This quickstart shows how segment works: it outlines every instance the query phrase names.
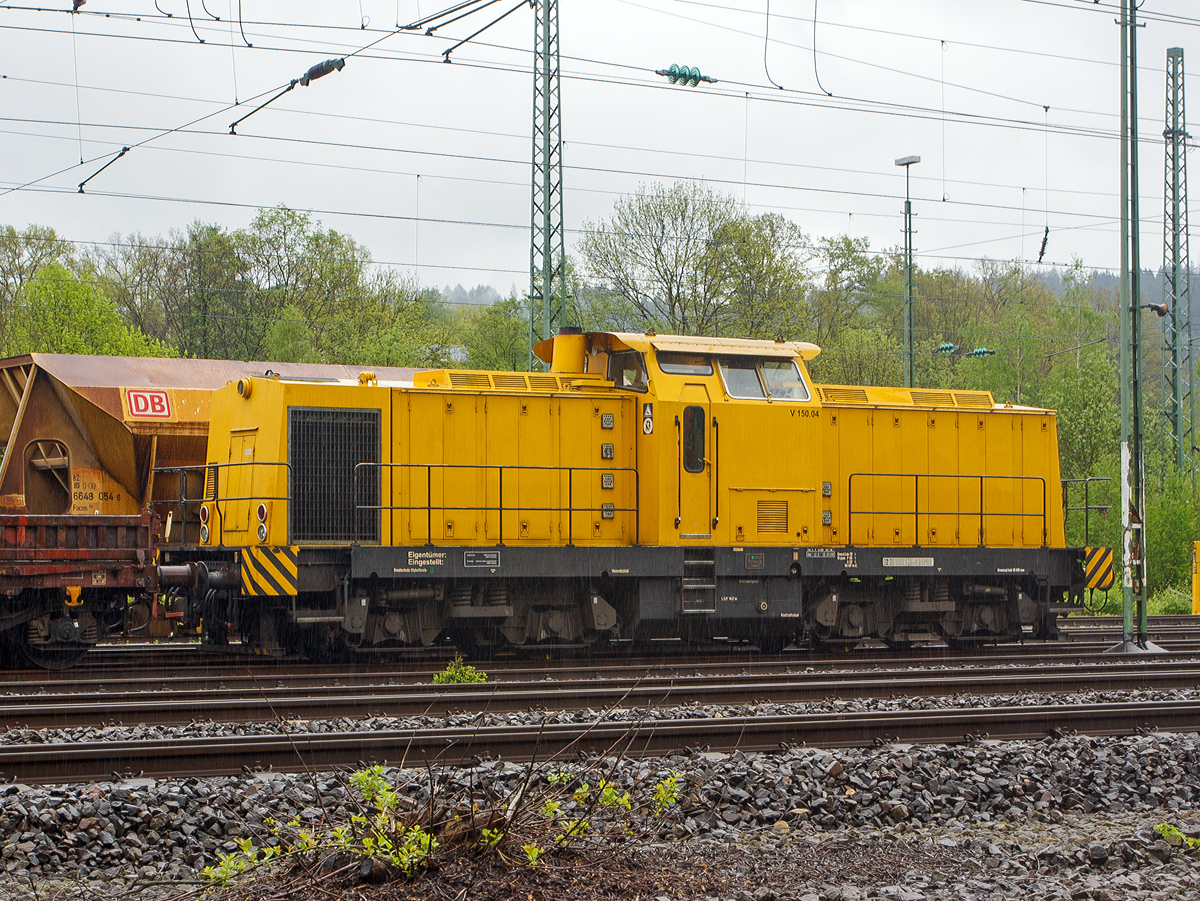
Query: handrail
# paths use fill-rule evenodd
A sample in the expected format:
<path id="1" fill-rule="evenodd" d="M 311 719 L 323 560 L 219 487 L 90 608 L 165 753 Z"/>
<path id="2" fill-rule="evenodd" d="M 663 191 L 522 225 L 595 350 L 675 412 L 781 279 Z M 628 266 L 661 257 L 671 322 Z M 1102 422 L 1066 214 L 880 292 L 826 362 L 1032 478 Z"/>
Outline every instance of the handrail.
<path id="1" fill-rule="evenodd" d="M 719 522 L 720 502 L 719 439 L 719 423 L 717 417 L 713 415 L 712 419 L 713 435 L 713 466 L 715 487 L 714 492 L 714 507 L 711 528 L 715 530 Z"/>
<path id="2" fill-rule="evenodd" d="M 1112 481 L 1111 477 L 1086 477 L 1077 479 L 1062 479 L 1064 515 L 1064 520 L 1072 512 L 1084 511 L 1084 520 L 1085 532 L 1084 541 L 1085 545 L 1090 545 L 1090 528 L 1089 515 L 1092 509 L 1106 515 L 1110 510 L 1112 505 L 1090 505 L 1090 483 L 1095 482 L 1108 482 Z M 1082 483 L 1084 486 L 1084 507 L 1072 507 L 1069 503 L 1069 486 Z"/>
<path id="3" fill-rule="evenodd" d="M 573 546 L 573 514 L 577 512 L 593 512 L 634 513 L 635 545 L 640 544 L 640 475 L 636 467 L 588 466 L 534 466 L 482 464 L 384 463 L 363 462 L 356 465 L 354 471 L 354 489 L 356 501 L 356 511 L 426 511 L 427 538 L 426 546 L 433 546 L 432 510 L 448 511 L 499 512 L 497 546 L 503 546 L 503 521 L 505 512 L 568 512 L 568 546 Z M 359 471 L 368 468 L 426 470 L 426 505 L 367 505 L 357 503 L 359 478 Z M 466 469 L 486 472 L 495 471 L 498 475 L 498 496 L 496 505 L 477 505 L 457 506 L 432 504 L 432 472 L 435 468 L 441 470 Z M 564 507 L 515 505 L 507 507 L 504 503 L 504 471 L 528 472 L 535 471 L 566 473 L 568 478 L 568 505 Z M 605 505 L 598 507 L 575 507 L 573 496 L 573 475 L 575 471 L 610 473 L 630 473 L 634 476 L 635 506 L 630 508 Z"/>
<path id="4" fill-rule="evenodd" d="M 879 510 L 871 509 L 855 510 L 853 506 L 853 485 L 855 477 L 867 477 L 910 478 L 914 479 L 914 502 L 911 514 L 914 518 L 914 546 L 921 547 L 919 524 L 919 516 L 979 516 L 979 547 L 985 546 L 984 526 L 986 516 L 1040 517 L 1042 521 L 1042 548 L 1048 545 L 1047 513 L 1047 491 L 1046 478 L 1039 476 L 993 475 L 978 474 L 867 472 L 856 472 L 849 475 L 847 489 L 848 516 L 847 521 L 847 545 L 853 545 L 853 514 L 907 516 L 911 511 L 901 510 Z M 920 483 L 920 479 L 956 479 L 979 480 L 979 512 L 957 510 L 949 511 L 919 510 Z M 1038 513 L 985 513 L 984 490 L 985 480 L 1032 481 L 1040 482 L 1042 487 L 1042 511 Z"/>
<path id="5" fill-rule="evenodd" d="M 185 509 L 187 504 L 211 502 L 217 517 L 217 547 L 223 546 L 224 514 L 220 504 L 242 501 L 279 501 L 290 502 L 291 464 L 284 461 L 241 461 L 232 463 L 212 463 L 208 464 L 153 468 L 153 474 L 179 474 L 179 496 L 173 501 L 163 502 L 165 506 L 177 508 L 180 528 L 180 546 L 186 546 L 186 526 Z M 253 495 L 221 498 L 220 493 L 220 470 L 238 467 L 251 467 L 256 466 L 286 467 L 290 494 L 280 496 Z M 186 496 L 187 474 L 191 472 L 202 473 L 200 498 L 193 498 Z M 214 471 L 214 492 L 212 498 L 205 498 L 209 471 Z M 215 536 L 210 528 L 210 539 Z"/>

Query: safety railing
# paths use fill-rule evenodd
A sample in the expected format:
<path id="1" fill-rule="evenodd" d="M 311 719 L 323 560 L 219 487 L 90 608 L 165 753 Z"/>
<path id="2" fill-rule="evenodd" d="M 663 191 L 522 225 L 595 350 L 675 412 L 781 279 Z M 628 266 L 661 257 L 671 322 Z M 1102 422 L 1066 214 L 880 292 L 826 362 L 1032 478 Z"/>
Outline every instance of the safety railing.
<path id="1" fill-rule="evenodd" d="M 1048 538 L 1047 523 L 1047 490 L 1045 478 L 1038 476 L 939 474 L 918 473 L 855 472 L 850 475 L 847 488 L 848 516 L 848 543 L 854 544 L 853 520 L 855 515 L 912 517 L 914 525 L 914 546 L 921 546 L 920 517 L 953 516 L 979 519 L 978 541 L 980 548 L 986 544 L 986 522 L 988 518 L 1012 517 L 1041 519 L 1041 546 L 1046 547 Z M 855 479 L 878 479 L 883 478 L 900 480 L 901 507 L 903 507 L 904 481 L 913 480 L 912 510 L 855 509 L 853 500 Z M 920 508 L 921 480 L 926 480 L 926 494 L 929 489 L 928 480 L 951 479 L 978 484 L 978 510 L 937 510 Z M 1041 485 L 1041 512 L 1016 512 L 1011 509 L 989 512 L 985 508 L 985 484 L 1033 482 Z"/>
<path id="2" fill-rule="evenodd" d="M 243 502 L 247 504 L 247 531 L 249 531 L 249 506 L 250 502 L 275 501 L 290 502 L 290 495 L 272 496 L 253 494 L 223 497 L 221 493 L 222 470 L 238 470 L 249 467 L 284 467 L 287 475 L 287 485 L 291 485 L 291 465 L 283 461 L 249 461 L 243 462 L 153 468 L 156 480 L 160 475 L 179 475 L 179 496 L 171 501 L 156 502 L 176 514 L 172 519 L 172 529 L 177 522 L 181 531 L 178 546 L 187 546 L 187 527 L 193 525 L 199 538 L 199 528 L 205 524 L 197 519 L 189 523 L 187 514 L 189 505 L 211 504 L 216 523 L 210 525 L 210 544 L 223 546 L 225 516 L 231 504 Z M 200 474 L 200 489 L 198 497 L 190 496 L 188 474 Z M 175 546 L 168 536 L 164 535 L 164 546 Z M 247 488 L 253 484 L 253 470 L 251 470 Z"/>
<path id="3" fill-rule="evenodd" d="M 1090 545 L 1090 513 L 1094 511 L 1106 515 L 1111 509 L 1111 505 L 1094 505 L 1090 503 L 1090 485 L 1095 482 L 1109 482 L 1113 480 L 1109 477 L 1088 477 L 1077 479 L 1062 479 L 1064 516 L 1068 519 L 1072 512 L 1084 512 L 1084 545 Z M 1083 506 L 1071 506 L 1069 502 L 1069 489 L 1073 486 L 1083 484 L 1084 496 Z"/>
<path id="4" fill-rule="evenodd" d="M 588 512 L 606 514 L 634 514 L 634 544 L 640 544 L 640 481 L 638 471 L 632 467 L 575 467 L 461 464 L 383 463 L 358 463 L 355 468 L 355 498 L 359 497 L 359 474 L 366 471 L 399 470 L 419 473 L 424 469 L 425 503 L 393 504 L 356 504 L 356 510 L 387 512 L 426 512 L 426 546 L 434 546 L 432 516 L 434 511 L 442 512 L 459 511 L 498 514 L 497 545 L 504 544 L 504 519 L 506 513 L 567 513 L 568 546 L 574 544 L 573 520 L 575 514 Z M 464 470 L 497 474 L 496 503 L 489 503 L 489 485 L 485 484 L 482 504 L 453 505 L 433 502 L 434 472 L 459 471 Z M 631 475 L 634 483 L 634 507 L 622 507 L 611 504 L 596 506 L 576 506 L 574 500 L 576 473 L 614 474 L 614 482 L 618 473 Z M 519 475 L 539 472 L 567 476 L 567 506 L 537 506 L 505 503 L 506 473 L 510 491 L 520 488 Z M 394 487 L 397 479 L 390 478 L 393 496 L 398 496 L 400 489 Z"/>

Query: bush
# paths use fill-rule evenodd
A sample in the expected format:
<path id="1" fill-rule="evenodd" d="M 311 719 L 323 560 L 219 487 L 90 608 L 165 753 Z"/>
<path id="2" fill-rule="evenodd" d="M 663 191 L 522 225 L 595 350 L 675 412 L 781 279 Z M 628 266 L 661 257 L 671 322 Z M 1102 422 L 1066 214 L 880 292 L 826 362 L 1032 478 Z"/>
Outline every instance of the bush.
<path id="1" fill-rule="evenodd" d="M 480 873 L 494 869 L 552 866 L 555 859 L 577 867 L 581 854 L 610 853 L 621 842 L 640 840 L 655 832 L 661 835 L 686 786 L 678 771 L 655 783 L 627 779 L 618 784 L 613 758 L 597 758 L 587 762 L 529 764 L 518 785 L 502 797 L 470 780 L 459 780 L 453 770 L 431 766 L 404 771 L 375 765 L 350 772 L 344 781 L 353 799 L 347 807 L 313 820 L 265 821 L 266 833 L 238 840 L 238 849 L 203 870 L 203 875 L 223 888 L 241 877 L 264 874 L 324 878 L 322 874 L 379 873 L 394 881 L 416 881 L 427 870 L 455 860 L 458 866 L 480 866 Z"/>
<path id="2" fill-rule="evenodd" d="M 432 680 L 434 684 L 465 684 L 482 683 L 487 681 L 487 674 L 477 670 L 474 666 L 464 663 L 462 656 L 456 656 L 441 673 L 435 674 Z"/>

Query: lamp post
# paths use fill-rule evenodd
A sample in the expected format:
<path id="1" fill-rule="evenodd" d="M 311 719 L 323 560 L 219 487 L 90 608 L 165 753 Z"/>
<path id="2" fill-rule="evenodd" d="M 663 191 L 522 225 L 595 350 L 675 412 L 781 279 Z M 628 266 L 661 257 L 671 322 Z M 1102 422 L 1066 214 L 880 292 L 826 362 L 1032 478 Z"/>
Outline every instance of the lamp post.
<path id="1" fill-rule="evenodd" d="M 905 169 L 906 190 L 904 212 L 905 260 L 905 305 L 904 328 L 904 387 L 911 388 L 915 386 L 915 369 L 913 307 L 912 263 L 913 245 L 912 214 L 910 194 L 910 170 L 912 165 L 920 162 L 921 158 L 915 155 L 896 159 L 894 164 Z"/>

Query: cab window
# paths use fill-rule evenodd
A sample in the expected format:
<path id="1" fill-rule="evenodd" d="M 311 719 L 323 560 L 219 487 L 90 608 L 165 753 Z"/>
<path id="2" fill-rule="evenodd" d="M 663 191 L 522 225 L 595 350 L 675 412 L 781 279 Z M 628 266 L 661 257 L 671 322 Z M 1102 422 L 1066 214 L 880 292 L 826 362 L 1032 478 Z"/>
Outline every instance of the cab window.
<path id="1" fill-rule="evenodd" d="M 656 356 L 659 367 L 664 373 L 671 374 L 710 376 L 714 373 L 711 360 L 707 355 L 682 352 L 659 351 Z"/>
<path id="2" fill-rule="evenodd" d="M 634 391 L 645 392 L 647 388 L 647 377 L 642 353 L 632 351 L 626 351 L 609 354 L 608 380 L 612 381 L 616 387 Z"/>
<path id="3" fill-rule="evenodd" d="M 718 359 L 718 366 L 729 397 L 749 399 L 761 399 L 766 397 L 763 386 L 759 378 L 756 359 L 751 357 L 731 357 Z"/>
<path id="4" fill-rule="evenodd" d="M 769 396 L 773 399 L 806 401 L 810 399 L 809 392 L 794 361 L 789 359 L 763 359 L 760 364 L 763 378 Z"/>
<path id="5" fill-rule="evenodd" d="M 694 405 L 684 407 L 683 418 L 683 461 L 685 470 L 690 473 L 700 473 L 704 471 L 706 462 L 705 457 L 705 434 L 706 430 L 705 411 L 703 407 Z"/>

